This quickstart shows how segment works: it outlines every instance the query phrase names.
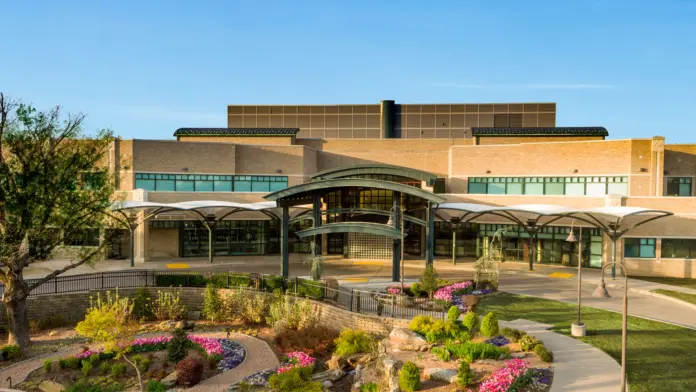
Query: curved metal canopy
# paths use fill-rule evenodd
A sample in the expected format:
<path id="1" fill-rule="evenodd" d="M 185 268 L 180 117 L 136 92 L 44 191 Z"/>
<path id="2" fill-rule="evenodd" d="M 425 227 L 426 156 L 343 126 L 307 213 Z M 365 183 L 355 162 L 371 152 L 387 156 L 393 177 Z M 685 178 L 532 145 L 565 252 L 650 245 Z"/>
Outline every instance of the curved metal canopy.
<path id="1" fill-rule="evenodd" d="M 370 179 L 350 178 L 334 179 L 317 181 L 298 185 L 268 194 L 264 198 L 270 201 L 282 201 L 286 199 L 301 199 L 310 196 L 317 191 L 344 188 L 362 188 L 385 189 L 396 191 L 419 197 L 437 204 L 444 203 L 445 199 L 428 191 L 411 186 L 387 181 Z"/>
<path id="2" fill-rule="evenodd" d="M 304 230 L 296 232 L 296 235 L 301 238 L 317 235 L 331 233 L 343 233 L 347 232 L 360 233 L 366 233 L 390 237 L 395 239 L 400 238 L 401 234 L 400 231 L 395 229 L 394 226 L 376 223 L 354 222 L 343 222 L 339 223 L 325 224 L 319 227 Z"/>
<path id="3" fill-rule="evenodd" d="M 140 210 L 151 208 L 162 208 L 176 210 L 190 211 L 211 208 L 236 208 L 254 211 L 258 211 L 275 208 L 277 203 L 273 202 L 243 203 L 220 201 L 200 200 L 202 201 L 191 201 L 175 203 L 161 203 L 145 201 L 125 201 L 113 203 L 111 208 L 113 211 Z"/>
<path id="4" fill-rule="evenodd" d="M 400 166 L 381 164 L 366 164 L 364 165 L 356 165 L 325 170 L 317 173 L 311 177 L 312 181 L 342 178 L 358 175 L 369 174 L 382 174 L 406 177 L 424 181 L 430 186 L 434 184 L 437 177 L 435 174 L 415 169 Z"/>

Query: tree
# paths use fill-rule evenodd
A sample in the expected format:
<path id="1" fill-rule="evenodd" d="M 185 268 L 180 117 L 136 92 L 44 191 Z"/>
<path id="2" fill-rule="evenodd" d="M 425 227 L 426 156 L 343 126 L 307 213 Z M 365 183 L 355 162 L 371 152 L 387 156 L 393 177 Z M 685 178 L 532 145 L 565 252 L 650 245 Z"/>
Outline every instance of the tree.
<path id="1" fill-rule="evenodd" d="M 84 235 L 86 228 L 98 229 L 106 227 L 112 221 L 107 215 L 114 189 L 106 162 L 112 137 L 110 132 L 103 130 L 93 137 L 87 138 L 82 133 L 83 115 L 70 115 L 61 122 L 59 106 L 43 113 L 0 94 L 0 281 L 5 285 L 3 300 L 8 311 L 9 334 L 8 343 L 18 345 L 25 352 L 30 343 L 26 300 L 31 290 L 71 269 L 96 260 L 102 253 L 109 241 L 102 241 L 100 246 L 85 247 L 74 255 L 66 266 L 30 283 L 25 280 L 23 274 L 24 268 L 47 257 L 66 238 L 79 238 Z"/>
<path id="2" fill-rule="evenodd" d="M 419 279 L 420 285 L 423 291 L 427 292 L 430 299 L 432 299 L 434 293 L 437 288 L 438 283 L 437 281 L 439 276 L 435 270 L 433 264 L 428 264 Z"/>

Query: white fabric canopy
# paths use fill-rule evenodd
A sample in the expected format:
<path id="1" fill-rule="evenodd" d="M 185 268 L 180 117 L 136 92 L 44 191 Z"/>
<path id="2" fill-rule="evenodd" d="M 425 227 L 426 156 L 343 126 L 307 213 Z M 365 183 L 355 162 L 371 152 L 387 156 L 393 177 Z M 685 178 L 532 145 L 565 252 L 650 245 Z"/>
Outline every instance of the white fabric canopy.
<path id="1" fill-rule="evenodd" d="M 112 210 L 116 211 L 131 210 L 142 210 L 152 208 L 162 208 L 188 211 L 206 209 L 237 208 L 254 211 L 258 211 L 276 208 L 276 202 L 271 202 L 267 201 L 254 203 L 242 203 L 222 201 L 217 201 L 203 200 L 201 201 L 191 201 L 175 203 L 160 203 L 144 201 L 129 201 L 117 202 L 112 205 Z"/>

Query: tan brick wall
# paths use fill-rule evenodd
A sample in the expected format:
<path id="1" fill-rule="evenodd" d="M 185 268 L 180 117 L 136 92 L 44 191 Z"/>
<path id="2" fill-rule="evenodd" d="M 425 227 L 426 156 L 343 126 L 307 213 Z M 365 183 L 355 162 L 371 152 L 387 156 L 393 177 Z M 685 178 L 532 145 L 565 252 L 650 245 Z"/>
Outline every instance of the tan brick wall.
<path id="1" fill-rule="evenodd" d="M 116 140 L 114 143 L 118 145 L 117 149 L 119 156 L 118 169 L 117 171 L 119 178 L 117 185 L 119 190 L 132 190 L 134 183 L 133 158 L 133 140 Z"/>
<path id="2" fill-rule="evenodd" d="M 552 142 L 571 142 L 578 141 L 599 140 L 603 140 L 604 138 L 600 136 L 508 136 L 499 136 L 494 137 L 490 136 L 480 136 L 478 139 L 478 145 L 490 145 L 513 144 L 529 143 Z"/>
<path id="3" fill-rule="evenodd" d="M 252 203 L 266 200 L 262 197 L 268 193 L 264 192 L 193 192 L 148 192 L 148 201 L 167 203 L 171 203 L 195 200 L 211 200 L 226 201 L 244 203 Z"/>
<path id="4" fill-rule="evenodd" d="M 668 173 L 667 176 L 692 176 L 696 175 L 696 144 L 673 144 L 665 146 L 665 156 L 664 161 L 665 169 Z"/>
<path id="5" fill-rule="evenodd" d="M 183 142 L 171 141 L 139 140 L 133 140 L 134 172 L 146 172 L 206 174 L 234 174 L 236 169 L 235 148 L 238 146 L 224 143 Z M 181 169 L 188 168 L 186 172 Z"/>
<path id="6" fill-rule="evenodd" d="M 261 146 L 237 145 L 236 148 L 237 153 L 236 158 L 236 174 L 262 174 L 273 175 L 304 174 L 305 153 L 313 154 L 305 146 Z M 283 173 L 276 173 L 280 169 Z"/>
<path id="7" fill-rule="evenodd" d="M 179 257 L 179 230 L 175 228 L 149 228 L 149 240 L 148 244 L 149 254 L 150 258 L 174 258 Z"/>
<path id="8" fill-rule="evenodd" d="M 294 141 L 294 136 L 275 136 L 271 137 L 257 136 L 210 136 L 180 136 L 177 140 L 184 142 L 203 142 L 226 143 L 240 144 L 257 145 L 292 145 Z"/>

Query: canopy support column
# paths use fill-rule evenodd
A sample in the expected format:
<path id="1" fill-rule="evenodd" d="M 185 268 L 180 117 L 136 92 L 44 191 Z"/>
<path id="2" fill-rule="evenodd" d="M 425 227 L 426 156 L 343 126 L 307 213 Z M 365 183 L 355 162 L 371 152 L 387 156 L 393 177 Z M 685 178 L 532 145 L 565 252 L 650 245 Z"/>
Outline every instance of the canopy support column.
<path id="1" fill-rule="evenodd" d="M 289 207 L 283 205 L 282 209 L 281 224 L 281 275 L 285 278 L 289 278 L 289 244 L 288 240 L 289 234 Z"/>
<path id="2" fill-rule="evenodd" d="M 313 206 L 312 212 L 313 216 L 313 227 L 317 228 L 321 227 L 322 223 L 322 210 L 321 195 L 316 193 L 312 196 Z M 320 235 L 313 236 L 314 247 L 313 252 L 317 255 L 322 255 L 322 236 Z"/>
<path id="3" fill-rule="evenodd" d="M 392 281 L 396 282 L 400 281 L 400 265 L 403 261 L 401 258 L 402 252 L 401 252 L 403 237 L 401 233 L 400 238 L 393 240 L 392 274 Z M 402 214 L 403 214 L 401 200 L 401 192 L 393 192 L 393 208 L 394 213 L 392 217 L 395 229 L 402 233 Z"/>
<path id="4" fill-rule="evenodd" d="M 434 255 L 434 236 L 435 208 L 433 203 L 429 201 L 428 203 L 427 212 L 426 240 L 426 265 L 433 265 Z"/>

